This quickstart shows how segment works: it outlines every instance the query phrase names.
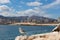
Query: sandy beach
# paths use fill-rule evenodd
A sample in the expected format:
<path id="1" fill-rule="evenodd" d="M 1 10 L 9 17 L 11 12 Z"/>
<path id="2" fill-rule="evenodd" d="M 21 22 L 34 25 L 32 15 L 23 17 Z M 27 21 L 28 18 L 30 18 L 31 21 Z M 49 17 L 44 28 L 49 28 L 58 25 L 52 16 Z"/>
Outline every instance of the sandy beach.
<path id="1" fill-rule="evenodd" d="M 60 40 L 60 32 L 49 32 L 51 33 L 39 34 L 28 36 L 24 35 L 26 36 L 18 36 L 14 39 L 17 40 Z"/>
<path id="2" fill-rule="evenodd" d="M 12 24 L 9 25 L 26 25 L 35 26 L 33 25 L 38 26 L 46 26 L 51 25 L 49 26 L 54 26 L 58 25 L 58 23 L 54 24 L 54 23 L 49 24 L 51 23 L 46 24 L 42 24 L 30 23 L 16 23 Z"/>

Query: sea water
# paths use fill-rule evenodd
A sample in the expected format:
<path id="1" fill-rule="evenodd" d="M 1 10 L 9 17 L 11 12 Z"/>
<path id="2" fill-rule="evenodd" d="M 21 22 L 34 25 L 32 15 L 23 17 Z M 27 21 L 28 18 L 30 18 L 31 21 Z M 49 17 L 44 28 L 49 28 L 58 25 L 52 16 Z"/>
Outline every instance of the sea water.
<path id="1" fill-rule="evenodd" d="M 24 31 L 28 34 L 25 35 L 27 35 L 39 34 L 44 33 L 51 32 L 53 28 L 54 30 L 55 26 L 23 26 L 11 25 L 0 25 L 0 40 L 13 40 L 18 36 L 22 34 L 19 33 L 19 29 L 20 27 L 24 30 L 26 30 Z"/>

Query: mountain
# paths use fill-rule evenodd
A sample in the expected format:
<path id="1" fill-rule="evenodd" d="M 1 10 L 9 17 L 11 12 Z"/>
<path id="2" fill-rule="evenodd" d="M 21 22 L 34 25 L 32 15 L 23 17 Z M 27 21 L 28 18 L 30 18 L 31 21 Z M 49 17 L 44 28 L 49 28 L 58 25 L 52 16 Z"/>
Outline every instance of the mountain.
<path id="1" fill-rule="evenodd" d="M 41 23 L 56 23 L 58 21 L 55 19 L 50 18 L 39 16 L 34 16 L 36 15 L 30 16 L 25 16 L 13 17 L 5 17 L 0 15 L 0 24 L 8 24 L 17 23 L 24 22 L 28 22 Z"/>

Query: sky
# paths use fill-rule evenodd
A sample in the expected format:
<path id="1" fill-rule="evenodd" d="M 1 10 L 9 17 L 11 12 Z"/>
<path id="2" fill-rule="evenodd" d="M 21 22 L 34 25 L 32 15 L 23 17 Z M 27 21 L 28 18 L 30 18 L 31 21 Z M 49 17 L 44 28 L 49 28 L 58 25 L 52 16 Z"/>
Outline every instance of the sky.
<path id="1" fill-rule="evenodd" d="M 53 18 L 57 18 L 60 17 L 60 0 L 0 0 L 0 15 L 7 16 L 12 16 L 10 17 L 15 16 L 33 16 L 31 15 L 41 16 Z"/>

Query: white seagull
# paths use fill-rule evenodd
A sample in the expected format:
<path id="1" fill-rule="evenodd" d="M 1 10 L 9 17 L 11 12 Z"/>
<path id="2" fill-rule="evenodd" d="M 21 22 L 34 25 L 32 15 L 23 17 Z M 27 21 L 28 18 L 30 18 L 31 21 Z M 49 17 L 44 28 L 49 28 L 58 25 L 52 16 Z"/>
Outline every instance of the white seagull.
<path id="1" fill-rule="evenodd" d="M 19 28 L 19 32 L 23 35 L 27 34 L 26 33 L 25 30 L 24 30 L 21 28 Z"/>

